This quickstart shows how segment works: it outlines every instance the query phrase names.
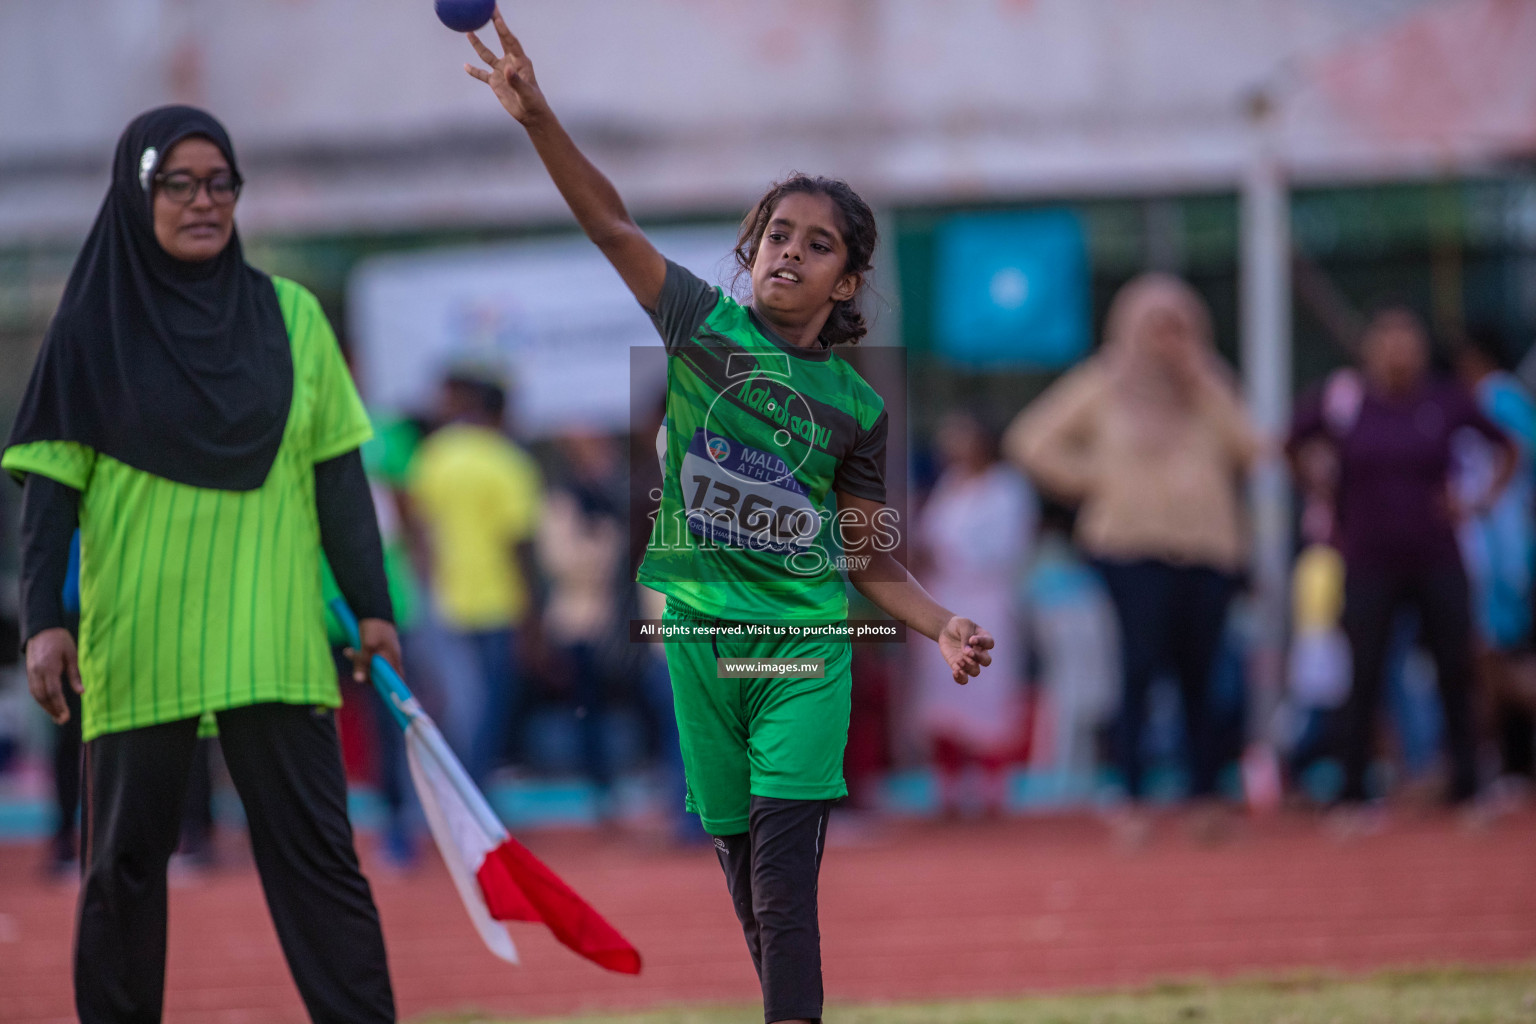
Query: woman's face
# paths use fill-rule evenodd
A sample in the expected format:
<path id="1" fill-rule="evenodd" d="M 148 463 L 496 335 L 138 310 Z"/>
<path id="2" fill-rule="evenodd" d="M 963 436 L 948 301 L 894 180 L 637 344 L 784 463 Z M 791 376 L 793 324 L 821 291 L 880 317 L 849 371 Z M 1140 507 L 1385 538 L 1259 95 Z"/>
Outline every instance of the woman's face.
<path id="1" fill-rule="evenodd" d="M 1182 367 L 1199 354 L 1200 344 L 1193 329 L 1181 311 L 1176 308 L 1164 306 L 1151 311 L 1141 325 L 1142 336 L 1141 340 L 1147 354 L 1167 365 L 1174 367 Z"/>
<path id="2" fill-rule="evenodd" d="M 1413 315 L 1404 311 L 1390 310 L 1379 314 L 1370 322 L 1363 338 L 1361 351 L 1363 367 L 1368 378 L 1379 387 L 1392 392 L 1410 391 L 1426 371 L 1429 359 L 1429 344 L 1422 327 Z"/>
<path id="3" fill-rule="evenodd" d="M 227 190 L 233 173 L 222 151 L 210 139 L 191 137 L 176 144 L 164 158 L 155 180 L 152 209 L 155 235 L 162 248 L 174 258 L 189 262 L 206 261 L 219 255 L 229 243 L 234 227 L 235 196 Z M 171 193 L 189 188 L 193 189 L 190 198 L 176 198 Z"/>

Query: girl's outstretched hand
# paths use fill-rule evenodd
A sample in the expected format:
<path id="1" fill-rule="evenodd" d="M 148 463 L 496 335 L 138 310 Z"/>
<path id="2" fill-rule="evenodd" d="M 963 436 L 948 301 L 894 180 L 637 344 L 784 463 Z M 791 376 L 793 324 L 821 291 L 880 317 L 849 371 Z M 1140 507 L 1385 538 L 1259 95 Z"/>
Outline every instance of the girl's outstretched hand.
<path id="1" fill-rule="evenodd" d="M 955 615 L 946 624 L 937 640 L 942 654 L 952 671 L 952 677 L 957 684 L 964 685 L 973 677 L 980 673 L 981 668 L 991 664 L 992 658 L 989 651 L 996 644 L 990 633 L 979 627 L 971 620 Z"/>
<path id="2" fill-rule="evenodd" d="M 465 64 L 466 73 L 488 84 L 508 113 L 526 127 L 534 120 L 548 112 L 548 105 L 537 83 L 532 65 L 517 38 L 511 33 L 497 8 L 493 13 L 493 23 L 501 43 L 503 54 L 499 57 L 472 33 L 467 33 L 468 39 L 488 69 Z"/>

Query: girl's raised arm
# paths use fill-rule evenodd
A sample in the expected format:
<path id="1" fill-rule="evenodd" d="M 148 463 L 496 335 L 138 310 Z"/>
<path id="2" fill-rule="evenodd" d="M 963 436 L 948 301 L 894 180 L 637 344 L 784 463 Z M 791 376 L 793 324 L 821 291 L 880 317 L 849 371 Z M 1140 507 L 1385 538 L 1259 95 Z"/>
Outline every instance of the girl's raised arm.
<path id="1" fill-rule="evenodd" d="M 509 30 L 497 8 L 492 17 L 504 52 L 499 58 L 471 32 L 468 38 L 488 69 L 465 64 L 468 74 L 488 84 L 505 109 L 524 127 L 549 174 L 583 230 L 609 260 L 641 305 L 654 312 L 665 280 L 666 261 L 631 218 L 616 190 L 603 174 L 582 154 L 551 110 L 536 81 L 533 68 L 519 41 Z"/>

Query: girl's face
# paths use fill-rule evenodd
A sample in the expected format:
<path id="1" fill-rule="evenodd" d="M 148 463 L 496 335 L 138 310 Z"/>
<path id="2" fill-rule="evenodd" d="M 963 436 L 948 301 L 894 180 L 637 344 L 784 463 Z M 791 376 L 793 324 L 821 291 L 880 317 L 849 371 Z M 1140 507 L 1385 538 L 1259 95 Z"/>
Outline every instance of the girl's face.
<path id="1" fill-rule="evenodd" d="M 152 209 L 155 235 L 162 248 L 175 259 L 191 262 L 205 261 L 219 255 L 229 243 L 234 227 L 235 196 L 228 191 L 234 176 L 223 153 L 212 141 L 198 136 L 179 141 L 166 155 L 155 180 Z"/>
<path id="2" fill-rule="evenodd" d="M 845 271 L 848 257 L 846 245 L 837 226 L 836 210 L 831 198 L 822 194 L 792 193 L 784 197 L 773 210 L 759 245 L 751 273 L 754 305 L 774 320 L 803 324 L 822 311 L 830 312 L 833 303 L 853 298 L 857 290 L 860 276 Z"/>

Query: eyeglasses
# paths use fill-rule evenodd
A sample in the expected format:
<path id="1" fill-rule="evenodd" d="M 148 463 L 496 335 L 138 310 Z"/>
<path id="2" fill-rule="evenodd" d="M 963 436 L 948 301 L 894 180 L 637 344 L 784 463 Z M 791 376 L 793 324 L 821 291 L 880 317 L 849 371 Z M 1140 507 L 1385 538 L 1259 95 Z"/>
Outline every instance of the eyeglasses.
<path id="1" fill-rule="evenodd" d="M 160 193 L 172 202 L 184 205 L 192 203 L 200 190 L 206 185 L 210 200 L 217 205 L 231 205 L 238 198 L 243 182 L 238 176 L 228 172 L 221 172 L 205 177 L 196 177 L 189 174 L 173 172 L 169 174 L 157 174 L 154 179 Z"/>

